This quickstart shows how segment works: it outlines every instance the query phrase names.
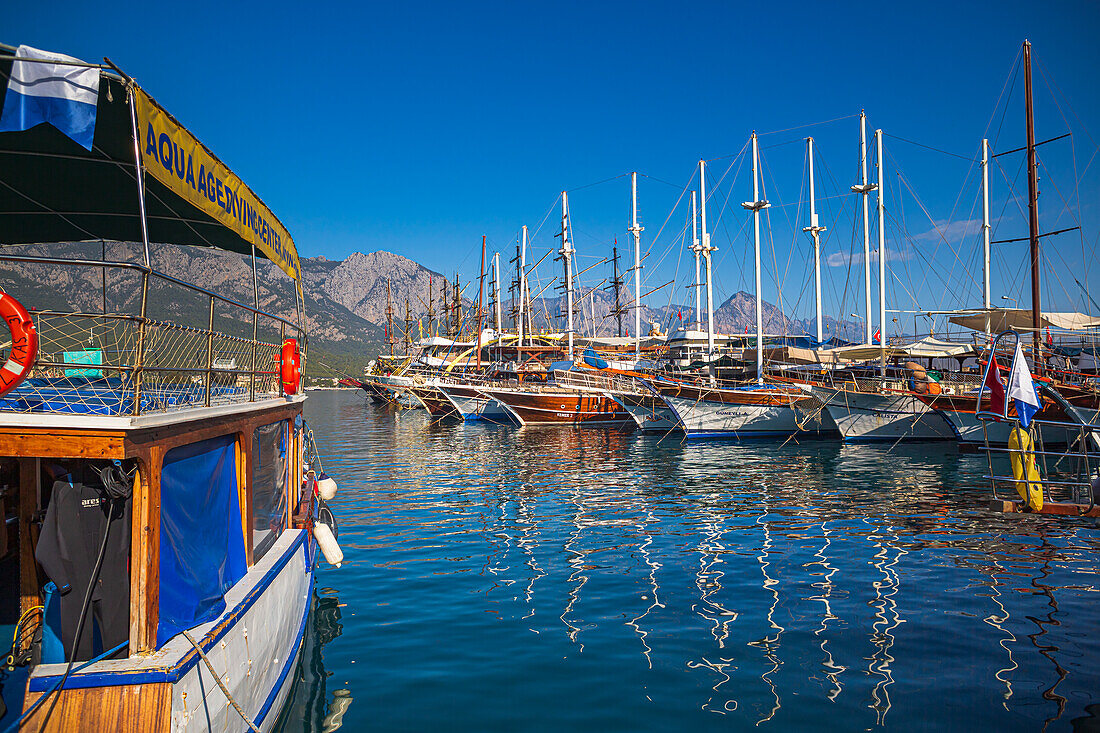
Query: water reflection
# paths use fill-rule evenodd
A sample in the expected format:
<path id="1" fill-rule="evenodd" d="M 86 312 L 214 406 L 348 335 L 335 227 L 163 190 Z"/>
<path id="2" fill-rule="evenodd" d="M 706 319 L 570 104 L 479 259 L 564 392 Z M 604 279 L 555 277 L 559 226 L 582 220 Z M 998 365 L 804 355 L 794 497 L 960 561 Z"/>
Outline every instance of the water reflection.
<path id="1" fill-rule="evenodd" d="M 312 731 L 342 719 L 359 728 L 459 728 L 511 730 L 537 720 L 547 729 L 668 728 L 689 719 L 706 730 L 719 712 L 733 725 L 793 728 L 958 727 L 964 720 L 1011 729 L 1083 717 L 1100 687 L 1096 568 L 1100 540 L 1092 525 L 1043 517 L 1003 517 L 982 510 L 984 457 L 959 455 L 948 445 L 851 446 L 821 441 L 781 444 L 699 444 L 599 429 L 530 428 L 429 421 L 425 415 L 339 403 L 340 428 L 324 449 L 346 488 L 338 500 L 348 565 L 329 579 L 375 610 L 364 614 L 353 637 L 370 652 L 345 651 L 339 673 L 359 700 L 323 691 L 302 709 Z"/>
<path id="2" fill-rule="evenodd" d="M 326 691 L 329 674 L 325 667 L 323 648 L 342 634 L 341 605 L 333 590 L 326 588 L 315 593 L 309 617 L 293 688 L 275 729 L 281 733 L 311 733 L 315 731 L 330 733 L 341 727 L 344 715 L 353 701 L 348 689 L 335 689 L 330 702 Z"/>

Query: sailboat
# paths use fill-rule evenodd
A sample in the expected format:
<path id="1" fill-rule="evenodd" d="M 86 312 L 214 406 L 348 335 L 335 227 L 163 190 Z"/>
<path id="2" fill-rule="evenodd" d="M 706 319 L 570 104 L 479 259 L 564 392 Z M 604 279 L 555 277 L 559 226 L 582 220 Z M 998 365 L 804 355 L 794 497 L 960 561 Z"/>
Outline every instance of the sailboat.
<path id="1" fill-rule="evenodd" d="M 771 437 L 820 432 L 824 429 L 819 410 L 799 411 L 796 406 L 812 401 L 811 397 L 797 387 L 765 383 L 763 366 L 764 348 L 761 290 L 760 238 L 760 211 L 768 207 L 768 202 L 759 198 L 759 162 L 757 137 L 754 131 L 751 138 L 752 153 L 753 200 L 742 205 L 753 213 L 754 233 L 756 315 L 756 384 L 733 388 L 718 387 L 714 380 L 712 363 L 710 385 L 652 382 L 652 386 L 661 396 L 689 437 L 735 436 L 740 437 Z M 702 253 L 705 257 L 707 276 L 708 353 L 713 356 L 714 338 L 710 257 L 711 250 L 706 229 L 705 163 L 700 161 L 700 198 L 702 202 Z"/>

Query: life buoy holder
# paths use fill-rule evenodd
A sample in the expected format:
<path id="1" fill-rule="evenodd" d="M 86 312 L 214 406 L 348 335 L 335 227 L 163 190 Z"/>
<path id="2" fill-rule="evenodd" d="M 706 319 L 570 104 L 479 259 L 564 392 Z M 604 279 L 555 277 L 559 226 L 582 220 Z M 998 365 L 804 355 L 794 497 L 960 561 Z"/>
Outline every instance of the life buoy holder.
<path id="1" fill-rule="evenodd" d="M 1043 493 L 1031 438 L 1027 431 L 1017 426 L 1010 433 L 1007 446 L 1009 450 L 1011 465 L 1018 493 L 1028 506 L 1034 511 L 1041 511 L 1043 504 Z"/>
<path id="2" fill-rule="evenodd" d="M 284 392 L 289 395 L 297 394 L 300 386 L 301 377 L 300 372 L 300 353 L 295 338 L 286 338 L 283 343 L 280 358 L 280 379 Z"/>
<path id="3" fill-rule="evenodd" d="M 11 336 L 11 340 L 8 360 L 0 368 L 0 397 L 16 388 L 24 379 L 33 367 L 38 353 L 38 337 L 33 321 L 25 307 L 9 294 L 0 292 L 0 314 L 7 323 Z"/>

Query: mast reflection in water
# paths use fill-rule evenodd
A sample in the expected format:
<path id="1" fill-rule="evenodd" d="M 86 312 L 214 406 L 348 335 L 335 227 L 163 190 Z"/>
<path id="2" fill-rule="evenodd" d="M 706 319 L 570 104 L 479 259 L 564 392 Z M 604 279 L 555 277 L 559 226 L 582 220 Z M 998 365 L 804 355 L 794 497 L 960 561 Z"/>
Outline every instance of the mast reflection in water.
<path id="1" fill-rule="evenodd" d="M 341 635 L 343 628 L 339 600 L 332 589 L 324 588 L 315 595 L 303 640 L 303 646 L 293 688 L 275 729 L 281 733 L 329 733 L 342 727 L 344 715 L 353 701 L 349 689 L 335 689 L 330 700 L 327 694 L 329 672 L 325 669 L 323 651 L 325 646 Z"/>
<path id="2" fill-rule="evenodd" d="M 333 505 L 341 521 L 344 568 L 319 567 L 317 586 L 339 588 L 341 604 L 323 590 L 285 730 L 435 730 L 720 730 L 761 727 L 822 730 L 943 728 L 1056 729 L 1092 722 L 1100 699 L 1100 611 L 1097 604 L 1100 532 L 1092 521 L 986 512 L 985 456 L 961 455 L 944 443 L 858 447 L 825 441 L 687 443 L 608 429 L 544 428 L 433 422 L 422 412 L 374 407 L 353 392 L 319 392 L 306 403 L 328 471 L 342 486 Z"/>

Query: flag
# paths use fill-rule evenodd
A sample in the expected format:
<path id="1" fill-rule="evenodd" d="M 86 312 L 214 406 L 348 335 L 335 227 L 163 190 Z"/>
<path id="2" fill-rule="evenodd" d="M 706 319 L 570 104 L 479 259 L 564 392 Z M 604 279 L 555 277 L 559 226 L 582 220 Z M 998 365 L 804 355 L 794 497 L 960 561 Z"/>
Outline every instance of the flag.
<path id="1" fill-rule="evenodd" d="M 995 357 L 991 354 L 991 363 L 983 385 L 983 392 L 988 389 L 990 397 L 990 411 L 1002 415 L 1004 414 L 1005 398 L 1005 389 L 1001 379 L 999 366 Z"/>
<path id="2" fill-rule="evenodd" d="M 1046 338 L 1046 344 L 1049 349 L 1053 349 L 1054 343 L 1049 325 L 1046 330 L 1047 331 Z"/>
<path id="3" fill-rule="evenodd" d="M 57 63 L 14 61 L 0 117 L 0 132 L 21 132 L 47 122 L 90 151 L 93 145 L 99 87 L 99 69 L 70 65 L 65 62 L 80 63 L 79 59 L 20 45 L 15 54 L 17 58 L 46 59 Z"/>
<path id="4" fill-rule="evenodd" d="M 680 322 L 682 323 L 682 309 L 680 310 L 678 310 L 678 317 Z"/>
<path id="5" fill-rule="evenodd" d="M 881 329 L 877 329 L 873 336 L 872 343 L 877 342 L 882 343 L 881 338 Z"/>
<path id="6" fill-rule="evenodd" d="M 1022 427 L 1028 428 L 1034 414 L 1039 411 L 1041 404 L 1029 369 L 1026 362 L 1021 345 L 1017 342 L 1016 348 L 1009 375 L 1006 397 L 1014 400 L 1017 415 Z"/>

